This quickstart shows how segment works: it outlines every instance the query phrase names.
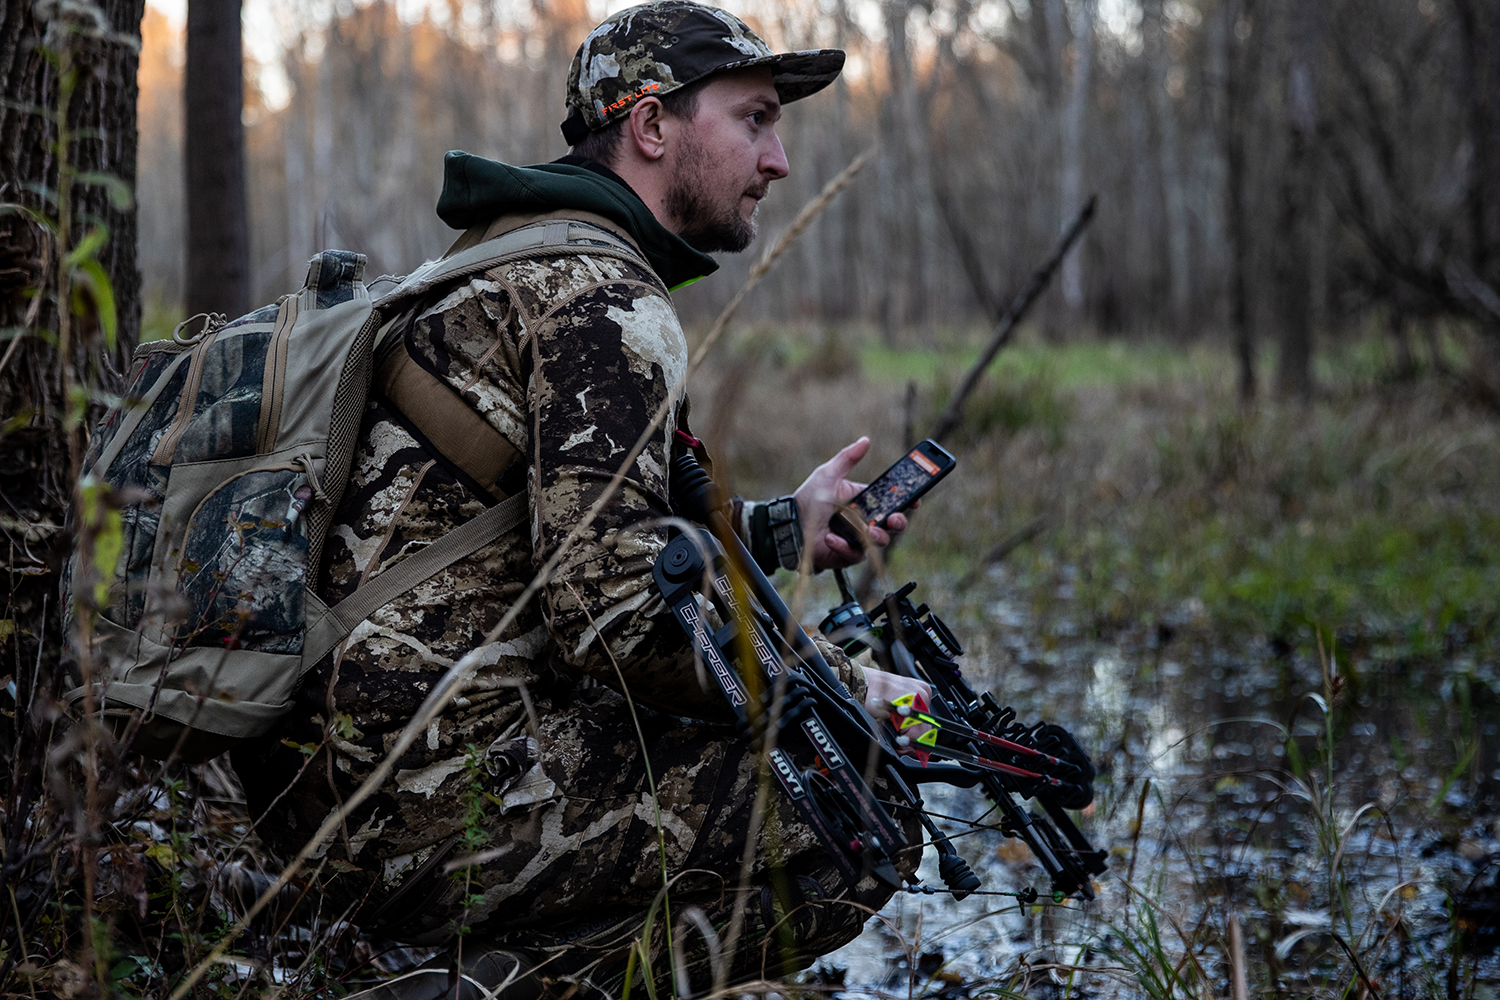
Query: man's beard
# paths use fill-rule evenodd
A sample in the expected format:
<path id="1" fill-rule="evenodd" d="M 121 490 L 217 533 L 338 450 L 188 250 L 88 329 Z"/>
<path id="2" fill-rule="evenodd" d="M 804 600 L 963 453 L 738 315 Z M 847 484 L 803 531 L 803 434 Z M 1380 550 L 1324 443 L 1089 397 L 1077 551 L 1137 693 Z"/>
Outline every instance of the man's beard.
<path id="1" fill-rule="evenodd" d="M 757 227 L 753 216 L 747 220 L 738 211 L 740 197 L 747 192 L 738 193 L 729 204 L 715 204 L 708 194 L 701 149 L 689 137 L 678 153 L 678 168 L 674 173 L 665 197 L 665 209 L 682 227 L 679 236 L 699 252 L 741 252 L 753 242 L 757 234 Z M 764 194 L 764 185 L 752 193 Z"/>

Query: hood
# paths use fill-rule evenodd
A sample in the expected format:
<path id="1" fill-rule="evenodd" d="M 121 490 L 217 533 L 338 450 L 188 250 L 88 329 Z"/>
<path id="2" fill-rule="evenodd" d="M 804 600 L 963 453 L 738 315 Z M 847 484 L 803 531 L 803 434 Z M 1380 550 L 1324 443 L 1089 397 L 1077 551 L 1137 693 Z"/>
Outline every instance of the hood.
<path id="1" fill-rule="evenodd" d="M 638 246 L 663 282 L 673 291 L 718 269 L 715 259 L 695 249 L 660 224 L 641 199 L 624 182 L 598 167 L 581 166 L 578 162 L 558 162 L 518 167 L 455 150 L 446 153 L 444 185 L 436 210 L 441 220 L 454 229 L 467 229 L 508 213 L 576 209 L 601 215 L 620 225 Z"/>

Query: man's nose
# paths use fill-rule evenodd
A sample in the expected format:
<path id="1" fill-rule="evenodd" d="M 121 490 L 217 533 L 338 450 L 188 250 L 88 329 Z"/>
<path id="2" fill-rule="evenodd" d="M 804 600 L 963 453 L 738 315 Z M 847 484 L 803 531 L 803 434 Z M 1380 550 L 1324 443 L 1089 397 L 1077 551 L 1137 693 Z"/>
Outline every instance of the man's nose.
<path id="1" fill-rule="evenodd" d="M 778 180 L 787 177 L 789 173 L 789 164 L 779 137 L 772 133 L 769 148 L 763 151 L 759 164 L 760 172 L 769 176 L 770 180 Z"/>

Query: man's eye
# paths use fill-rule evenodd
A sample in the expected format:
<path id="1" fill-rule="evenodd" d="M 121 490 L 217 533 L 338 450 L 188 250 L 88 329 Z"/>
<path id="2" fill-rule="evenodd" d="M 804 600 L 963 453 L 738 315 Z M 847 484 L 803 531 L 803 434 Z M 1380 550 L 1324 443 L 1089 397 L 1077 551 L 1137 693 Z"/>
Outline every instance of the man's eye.
<path id="1" fill-rule="evenodd" d="M 766 113 L 762 111 L 752 112 L 750 116 L 751 121 L 758 126 L 763 124 L 766 118 Z"/>

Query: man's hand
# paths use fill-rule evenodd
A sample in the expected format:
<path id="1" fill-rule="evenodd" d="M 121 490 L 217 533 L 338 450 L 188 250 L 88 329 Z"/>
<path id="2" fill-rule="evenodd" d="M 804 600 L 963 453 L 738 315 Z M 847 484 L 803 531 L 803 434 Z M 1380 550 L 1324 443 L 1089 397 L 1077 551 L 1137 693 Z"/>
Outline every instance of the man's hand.
<path id="1" fill-rule="evenodd" d="M 908 694 L 918 694 L 930 704 L 931 698 L 931 687 L 925 681 L 868 667 L 863 667 L 867 688 L 863 705 L 875 719 L 885 719 L 889 714 L 895 699 Z"/>
<path id="2" fill-rule="evenodd" d="M 812 544 L 813 565 L 815 570 L 842 568 L 856 564 L 864 559 L 864 553 L 857 550 L 844 539 L 828 529 L 829 518 L 838 507 L 849 503 L 866 485 L 845 478 L 870 450 L 869 437 L 861 437 L 814 470 L 795 492 L 799 517 Z M 888 531 L 877 527 L 870 528 L 870 540 L 875 546 L 883 548 L 889 545 L 894 534 L 898 534 L 908 526 L 906 516 L 897 512 L 887 519 Z"/>
<path id="3" fill-rule="evenodd" d="M 918 694 L 926 703 L 931 704 L 931 687 L 924 681 L 868 667 L 863 668 L 867 688 L 864 701 L 864 708 L 877 723 L 891 723 L 890 715 L 895 699 L 908 694 Z M 914 740 L 930 729 L 929 725 L 922 723 L 911 727 L 903 732 Z"/>

